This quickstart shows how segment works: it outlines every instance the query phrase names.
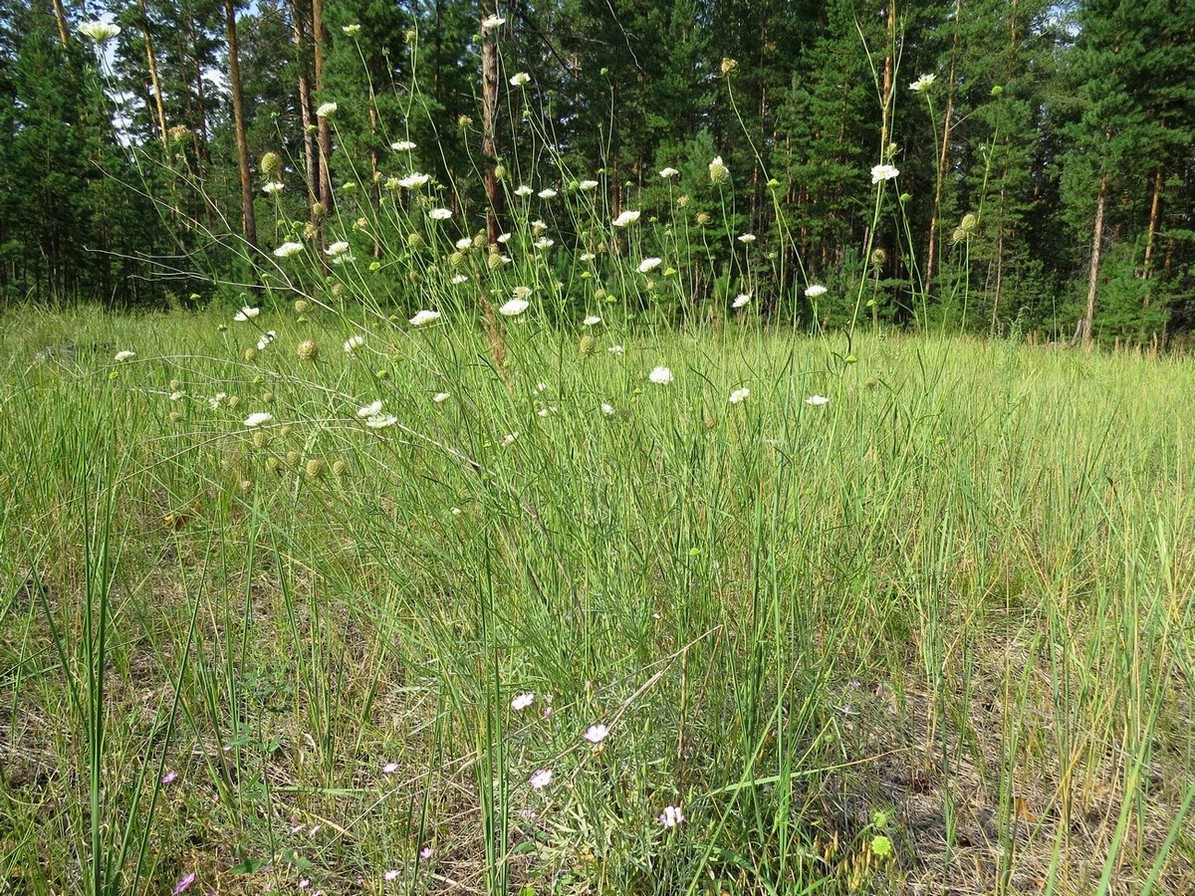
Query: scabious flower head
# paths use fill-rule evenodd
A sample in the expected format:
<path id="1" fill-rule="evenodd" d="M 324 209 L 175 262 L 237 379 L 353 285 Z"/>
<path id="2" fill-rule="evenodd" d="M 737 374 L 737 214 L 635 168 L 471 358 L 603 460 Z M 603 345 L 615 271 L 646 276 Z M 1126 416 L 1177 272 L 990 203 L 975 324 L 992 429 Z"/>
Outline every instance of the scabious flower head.
<path id="1" fill-rule="evenodd" d="M 747 305 L 751 300 L 751 295 L 748 293 L 741 293 L 732 301 L 732 308 L 738 309 Z"/>
<path id="2" fill-rule="evenodd" d="M 545 188 L 538 193 L 539 198 L 547 200 L 547 199 L 551 199 L 557 196 L 557 191 L 551 188 Z"/>
<path id="3" fill-rule="evenodd" d="M 296 242 L 285 242 L 274 250 L 273 254 L 279 258 L 290 258 L 302 252 L 304 247 L 302 243 Z"/>
<path id="4" fill-rule="evenodd" d="M 608 726 L 599 723 L 589 726 L 583 736 L 588 742 L 595 745 L 600 743 L 607 738 L 610 732 Z"/>
<path id="5" fill-rule="evenodd" d="M 532 775 L 529 781 L 531 788 L 537 790 L 543 789 L 549 785 L 552 779 L 552 770 L 544 768 L 539 770 Z"/>
<path id="6" fill-rule="evenodd" d="M 116 353 L 114 357 L 114 361 L 118 362 L 125 362 L 133 359 L 136 355 L 135 351 L 127 350 L 123 350 Z"/>
<path id="7" fill-rule="evenodd" d="M 677 826 L 685 821 L 681 808 L 678 806 L 666 806 L 661 814 L 658 818 L 659 823 L 666 828 L 672 828 Z"/>
<path id="8" fill-rule="evenodd" d="M 651 272 L 661 265 L 662 259 L 658 257 L 649 257 L 642 260 L 637 267 L 637 272 L 644 274 Z"/>
<path id="9" fill-rule="evenodd" d="M 329 245 L 325 251 L 328 256 L 333 257 L 339 256 L 349 251 L 350 245 L 347 241 L 336 241 Z"/>
<path id="10" fill-rule="evenodd" d="M 594 315 L 589 315 L 582 322 L 582 326 L 591 327 L 601 323 L 601 317 Z"/>
<path id="11" fill-rule="evenodd" d="M 247 428 L 255 428 L 273 420 L 273 415 L 267 412 L 257 412 L 249 415 L 242 424 Z"/>
<path id="12" fill-rule="evenodd" d="M 535 249 L 543 251 L 548 249 L 555 245 L 555 240 L 545 237 L 541 237 L 533 243 Z"/>
<path id="13" fill-rule="evenodd" d="M 512 710 L 520 711 L 526 708 L 532 704 L 534 700 L 534 693 L 522 693 L 515 696 L 511 701 L 510 705 Z"/>
<path id="14" fill-rule="evenodd" d="M 400 152 L 408 152 L 416 148 L 416 144 L 409 140 L 401 140 L 391 144 L 391 149 Z"/>
<path id="15" fill-rule="evenodd" d="M 350 337 L 344 342 L 343 348 L 345 352 L 350 354 L 354 352 L 363 345 L 365 341 L 364 336 L 358 334 Z"/>
<path id="16" fill-rule="evenodd" d="M 469 281 L 468 275 L 461 274 L 457 274 L 452 277 L 450 282 L 455 285 L 460 285 Z"/>
<path id="17" fill-rule="evenodd" d="M 659 175 L 661 178 L 668 179 L 674 178 L 680 174 L 679 170 L 672 167 L 666 167 L 659 171 Z"/>
<path id="18" fill-rule="evenodd" d="M 437 404 L 441 403 L 445 401 L 450 397 L 450 393 L 446 392 L 436 392 L 432 397 L 432 401 Z"/>
<path id="19" fill-rule="evenodd" d="M 718 185 L 725 183 L 729 178 L 729 170 L 723 161 L 721 156 L 716 156 L 710 163 L 708 167 L 709 175 L 711 183 Z"/>
<path id="20" fill-rule="evenodd" d="M 265 184 L 262 188 L 263 193 L 274 194 L 281 192 L 284 188 L 284 183 L 273 181 Z"/>
<path id="21" fill-rule="evenodd" d="M 436 311 L 428 310 L 419 310 L 408 322 L 415 327 L 421 327 L 440 319 L 441 313 Z"/>
<path id="22" fill-rule="evenodd" d="M 619 344 L 608 346 L 607 352 L 614 356 L 622 356 L 625 351 L 624 347 Z"/>
<path id="23" fill-rule="evenodd" d="M 673 382 L 674 376 L 670 368 L 663 366 L 656 366 L 649 374 L 649 380 L 655 384 L 668 384 Z"/>
<path id="24" fill-rule="evenodd" d="M 823 295 L 827 292 L 827 288 L 820 284 L 812 284 L 804 290 L 804 295 L 808 298 L 817 298 Z"/>
<path id="25" fill-rule="evenodd" d="M 737 404 L 743 401 L 748 397 L 750 393 L 748 387 L 742 387 L 731 392 L 729 396 L 729 403 L 733 404 Z"/>
<path id="26" fill-rule="evenodd" d="M 316 113 L 317 117 L 322 118 L 329 117 L 337 111 L 338 107 L 337 103 L 333 102 L 327 102 L 322 104 L 317 108 Z"/>
<path id="27" fill-rule="evenodd" d="M 240 322 L 244 322 L 259 315 L 260 311 L 259 307 L 244 306 L 234 317 L 234 321 Z"/>
<path id="28" fill-rule="evenodd" d="M 506 22 L 506 19 L 496 15 L 491 15 L 482 20 L 481 24 L 484 29 L 492 29 L 500 27 Z"/>
<path id="29" fill-rule="evenodd" d="M 602 402 L 600 406 L 601 413 L 606 416 L 613 416 L 616 412 L 614 407 L 610 404 L 606 402 Z"/>
<path id="30" fill-rule="evenodd" d="M 447 220 L 452 217 L 453 213 L 449 208 L 434 208 L 428 212 L 429 219 L 437 221 Z"/>
<path id="31" fill-rule="evenodd" d="M 586 192 L 594 190 L 599 186 L 599 182 L 595 180 L 583 180 L 578 183 L 578 189 Z"/>
<path id="32" fill-rule="evenodd" d="M 871 172 L 872 184 L 878 184 L 882 182 L 896 178 L 900 173 L 898 169 L 894 166 L 886 164 L 881 164 L 872 167 Z"/>
<path id="33" fill-rule="evenodd" d="M 920 93 L 926 91 L 932 86 L 936 79 L 935 74 L 922 74 L 913 82 L 909 86 L 911 91 Z"/>
<path id="34" fill-rule="evenodd" d="M 416 189 L 425 185 L 429 182 L 430 176 L 424 173 L 417 172 L 413 172 L 397 180 L 397 184 L 402 187 L 408 189 Z"/>
<path id="35" fill-rule="evenodd" d="M 821 406 L 827 404 L 831 400 L 827 397 L 815 394 L 808 397 L 805 401 L 806 404 L 814 406 Z"/>
<path id="36" fill-rule="evenodd" d="M 524 313 L 528 308 L 530 303 L 523 299 L 513 298 L 501 306 L 498 310 L 499 314 L 509 317 L 515 317 Z"/>
<path id="37" fill-rule="evenodd" d="M 530 186 L 524 185 L 519 185 L 513 192 L 518 196 L 523 197 L 531 195 L 534 191 Z"/>
<path id="38" fill-rule="evenodd" d="M 510 85 L 518 87 L 524 86 L 530 82 L 531 78 L 529 74 L 525 72 L 519 72 L 510 78 Z"/>
<path id="39" fill-rule="evenodd" d="M 98 43 L 102 43 L 115 38 L 121 33 L 121 28 L 115 24 L 101 21 L 91 21 L 79 25 L 77 30 L 86 37 Z"/>
<path id="40" fill-rule="evenodd" d="M 377 429 L 382 429 L 393 425 L 397 423 L 397 416 L 386 414 L 376 414 L 369 417 L 365 420 L 365 425 L 370 428 Z"/>
<path id="41" fill-rule="evenodd" d="M 637 222 L 641 216 L 641 212 L 637 210 L 625 210 L 618 215 L 612 222 L 613 226 L 623 228 L 627 227 Z"/>
<path id="42" fill-rule="evenodd" d="M 741 242 L 746 244 L 754 242 L 756 240 L 756 236 L 751 233 L 745 233 L 736 238 Z"/>
<path id="43" fill-rule="evenodd" d="M 342 31 L 346 36 L 355 37 L 359 35 L 361 30 L 360 24 L 352 24 L 348 25 L 342 26 Z"/>

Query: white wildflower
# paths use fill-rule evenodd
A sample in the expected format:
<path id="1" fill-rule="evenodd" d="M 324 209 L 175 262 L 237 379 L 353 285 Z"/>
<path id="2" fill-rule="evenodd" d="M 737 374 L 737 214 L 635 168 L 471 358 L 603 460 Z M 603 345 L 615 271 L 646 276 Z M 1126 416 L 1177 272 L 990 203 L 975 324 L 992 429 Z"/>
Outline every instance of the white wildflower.
<path id="1" fill-rule="evenodd" d="M 671 370 L 665 366 L 656 366 L 649 374 L 649 379 L 652 383 L 662 385 L 674 382 L 674 376 Z"/>
<path id="2" fill-rule="evenodd" d="M 661 265 L 663 259 L 656 257 L 649 257 L 642 260 L 637 267 L 637 272 L 644 274 L 651 272 Z"/>
<path id="3" fill-rule="evenodd" d="M 253 428 L 258 427 L 272 420 L 274 416 L 267 412 L 256 412 L 248 416 L 244 421 L 243 425 L 248 428 Z"/>
<path id="4" fill-rule="evenodd" d="M 415 327 L 421 327 L 440 319 L 441 313 L 436 311 L 426 310 L 419 310 L 408 322 Z"/>
<path id="5" fill-rule="evenodd" d="M 613 226 L 622 228 L 627 227 L 637 222 L 641 216 L 641 212 L 637 210 L 627 210 L 620 213 L 612 222 Z"/>

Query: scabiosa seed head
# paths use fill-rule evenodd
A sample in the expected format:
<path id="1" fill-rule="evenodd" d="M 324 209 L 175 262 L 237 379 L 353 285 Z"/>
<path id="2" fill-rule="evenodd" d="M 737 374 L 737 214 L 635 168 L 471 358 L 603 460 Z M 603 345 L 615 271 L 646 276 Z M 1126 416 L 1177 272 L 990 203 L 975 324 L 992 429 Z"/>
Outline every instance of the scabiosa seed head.
<path id="1" fill-rule="evenodd" d="M 282 160 L 279 154 L 273 151 L 269 151 L 263 154 L 259 162 L 259 170 L 264 174 L 268 176 L 273 176 L 277 175 L 281 172 L 282 164 Z"/>
<path id="2" fill-rule="evenodd" d="M 287 466 L 294 467 L 298 465 L 302 459 L 300 453 L 295 450 L 289 450 L 285 456 L 285 461 Z"/>
<path id="3" fill-rule="evenodd" d="M 253 434 L 252 443 L 255 448 L 262 449 L 269 445 L 271 438 L 269 432 L 262 430 L 258 430 Z"/>
<path id="4" fill-rule="evenodd" d="M 334 476 L 339 478 L 345 476 L 348 471 L 348 463 L 342 459 L 338 459 L 332 463 L 331 471 Z"/>
<path id="5" fill-rule="evenodd" d="M 318 359 L 319 351 L 318 346 L 314 340 L 309 339 L 301 341 L 296 347 L 296 353 L 301 360 L 305 362 L 314 362 Z"/>
<path id="6" fill-rule="evenodd" d="M 306 476 L 311 479 L 320 479 L 324 474 L 326 467 L 324 461 L 316 458 L 312 458 L 307 461 L 305 467 Z"/>

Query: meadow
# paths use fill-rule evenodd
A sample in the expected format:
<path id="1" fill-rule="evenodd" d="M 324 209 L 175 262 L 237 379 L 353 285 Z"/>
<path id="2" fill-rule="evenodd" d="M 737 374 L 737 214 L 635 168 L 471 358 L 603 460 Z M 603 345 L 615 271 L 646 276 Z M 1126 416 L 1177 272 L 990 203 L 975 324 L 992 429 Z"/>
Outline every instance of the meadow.
<path id="1" fill-rule="evenodd" d="M 881 331 L 807 335 L 767 323 L 750 304 L 674 329 L 606 319 L 552 323 L 537 306 L 496 317 L 361 314 L 342 303 L 289 302 L 276 293 L 247 309 L 133 316 L 12 311 L 0 324 L 0 893 L 518 893 L 522 894 L 1181 893 L 1195 888 L 1192 602 L 1195 575 L 1189 442 L 1195 366 L 1187 359 Z"/>

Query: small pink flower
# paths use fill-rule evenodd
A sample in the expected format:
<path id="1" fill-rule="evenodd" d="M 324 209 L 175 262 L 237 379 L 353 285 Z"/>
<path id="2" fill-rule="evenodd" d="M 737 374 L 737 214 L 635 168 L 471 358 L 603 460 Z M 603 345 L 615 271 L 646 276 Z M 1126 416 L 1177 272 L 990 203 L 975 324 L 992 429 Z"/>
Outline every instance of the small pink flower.
<path id="1" fill-rule="evenodd" d="M 179 880 L 173 888 L 173 896 L 179 896 L 189 888 L 193 884 L 197 877 L 196 873 L 191 872 Z"/>
<path id="2" fill-rule="evenodd" d="M 667 828 L 672 828 L 684 822 L 685 819 L 679 806 L 666 806 L 661 814 L 658 818 L 659 823 Z"/>
<path id="3" fill-rule="evenodd" d="M 434 849 L 430 846 L 424 846 L 419 853 L 420 860 L 425 861 L 430 860 L 434 854 Z"/>
<path id="4" fill-rule="evenodd" d="M 531 705 L 534 699 L 534 693 L 523 693 L 514 697 L 510 704 L 511 708 L 516 711 L 520 711 Z"/>
<path id="5" fill-rule="evenodd" d="M 163 785 L 168 785 L 173 782 L 178 778 L 178 773 L 174 770 L 169 770 L 161 777 L 160 782 Z"/>
<path id="6" fill-rule="evenodd" d="M 383 766 L 382 771 L 383 773 L 388 775 L 393 774 L 397 771 L 399 767 L 398 763 L 394 762 L 390 762 Z"/>
<path id="7" fill-rule="evenodd" d="M 388 882 L 391 882 L 398 878 L 400 873 L 398 869 L 392 869 L 385 872 L 383 876 L 384 880 Z"/>
<path id="8" fill-rule="evenodd" d="M 609 734 L 609 728 L 604 724 L 594 724 L 589 727 L 583 735 L 586 740 L 595 745 L 601 743 Z"/>
<path id="9" fill-rule="evenodd" d="M 532 789 L 539 790 L 544 788 L 549 785 L 552 779 L 552 771 L 549 769 L 541 769 L 532 775 L 529 782 Z"/>

